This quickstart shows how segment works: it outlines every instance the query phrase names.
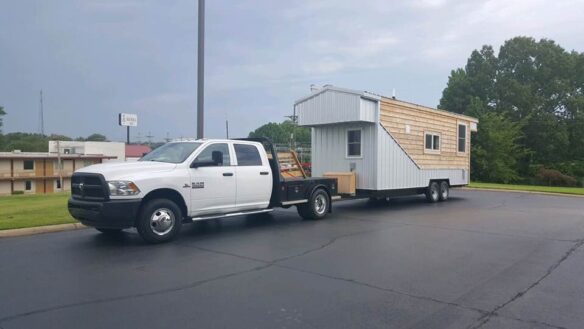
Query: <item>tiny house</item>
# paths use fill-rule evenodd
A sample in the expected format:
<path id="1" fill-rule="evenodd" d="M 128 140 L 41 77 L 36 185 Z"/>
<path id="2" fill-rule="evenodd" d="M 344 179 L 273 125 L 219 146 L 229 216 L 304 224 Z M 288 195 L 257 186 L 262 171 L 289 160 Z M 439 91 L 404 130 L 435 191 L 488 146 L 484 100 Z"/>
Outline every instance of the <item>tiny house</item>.
<path id="1" fill-rule="evenodd" d="M 426 193 L 427 197 L 431 187 L 446 188 L 445 200 L 449 187 L 463 186 L 469 184 L 471 131 L 476 131 L 478 122 L 476 118 L 427 107 L 367 92 L 340 88 L 328 85 L 320 89 L 313 90 L 311 94 L 295 102 L 295 110 L 298 116 L 298 125 L 311 127 L 312 173 L 316 176 L 333 176 L 337 173 L 353 173 L 355 177 L 355 190 L 347 192 L 359 196 L 383 197 L 385 196 Z"/>

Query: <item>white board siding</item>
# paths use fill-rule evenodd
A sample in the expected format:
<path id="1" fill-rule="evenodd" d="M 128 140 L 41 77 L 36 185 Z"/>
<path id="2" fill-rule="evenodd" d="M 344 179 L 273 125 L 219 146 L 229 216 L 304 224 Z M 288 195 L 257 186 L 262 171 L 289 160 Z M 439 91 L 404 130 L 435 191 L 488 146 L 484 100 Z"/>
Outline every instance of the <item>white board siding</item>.
<path id="1" fill-rule="evenodd" d="M 377 115 L 377 102 L 363 100 L 360 95 L 333 90 L 326 90 L 308 99 L 295 105 L 299 125 L 304 126 L 312 126 L 328 124 L 335 124 L 349 122 L 375 122 Z"/>
<path id="2" fill-rule="evenodd" d="M 426 187 L 431 179 L 449 179 L 451 185 L 461 185 L 468 184 L 468 172 L 463 169 L 420 169 L 384 128 L 376 124 L 378 145 L 377 148 L 377 173 L 376 190 L 400 189 Z"/>
<path id="3" fill-rule="evenodd" d="M 312 139 L 311 144 L 312 150 L 312 177 L 319 177 L 328 172 L 349 172 L 351 169 L 351 163 L 355 163 L 355 168 L 357 179 L 357 189 L 375 189 L 376 181 L 376 170 L 377 149 L 376 137 L 377 139 L 376 125 L 371 123 L 346 123 L 341 124 L 312 127 Z M 350 129 L 361 129 L 361 158 L 346 158 L 347 139 L 346 132 Z"/>

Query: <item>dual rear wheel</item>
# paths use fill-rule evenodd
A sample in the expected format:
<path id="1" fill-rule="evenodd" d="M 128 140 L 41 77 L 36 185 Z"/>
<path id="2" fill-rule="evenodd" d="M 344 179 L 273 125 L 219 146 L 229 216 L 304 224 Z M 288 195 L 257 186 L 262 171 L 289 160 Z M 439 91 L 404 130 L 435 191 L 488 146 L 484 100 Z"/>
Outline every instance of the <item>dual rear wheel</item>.
<path id="1" fill-rule="evenodd" d="M 330 210 L 330 198 L 327 192 L 324 189 L 320 188 L 314 191 L 308 200 L 308 202 L 297 206 L 297 210 L 299 215 L 304 219 L 311 220 L 323 219 Z"/>

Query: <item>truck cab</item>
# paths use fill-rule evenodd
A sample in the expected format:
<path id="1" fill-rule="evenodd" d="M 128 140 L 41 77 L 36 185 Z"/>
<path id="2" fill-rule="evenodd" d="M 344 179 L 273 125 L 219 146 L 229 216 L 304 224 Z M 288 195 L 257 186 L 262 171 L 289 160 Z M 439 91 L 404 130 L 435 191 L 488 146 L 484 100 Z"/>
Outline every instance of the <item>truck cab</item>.
<path id="1" fill-rule="evenodd" d="M 71 215 L 82 223 L 107 234 L 117 233 L 123 229 L 136 227 L 142 238 L 151 243 L 168 241 L 176 237 L 183 222 L 271 212 L 275 207 L 289 207 L 295 204 L 301 217 L 308 219 L 321 219 L 332 209 L 331 201 L 337 198 L 337 181 L 330 178 L 284 177 L 278 161 L 278 154 L 269 139 L 239 139 L 235 140 L 202 139 L 174 141 L 159 147 L 136 162 L 108 163 L 89 166 L 76 171 L 73 176 L 71 186 L 72 195 L 67 205 Z"/>

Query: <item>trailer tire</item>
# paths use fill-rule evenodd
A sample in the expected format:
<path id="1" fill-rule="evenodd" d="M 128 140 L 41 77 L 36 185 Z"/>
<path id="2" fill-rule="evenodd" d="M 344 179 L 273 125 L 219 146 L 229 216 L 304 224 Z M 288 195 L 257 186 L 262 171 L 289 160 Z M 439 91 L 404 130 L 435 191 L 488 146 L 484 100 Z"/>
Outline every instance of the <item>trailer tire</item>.
<path id="1" fill-rule="evenodd" d="M 175 202 L 167 199 L 154 199 L 147 202 L 142 208 L 136 223 L 136 227 L 141 237 L 148 243 L 160 243 L 169 241 L 175 238 L 180 231 L 182 220 L 182 212 Z"/>
<path id="2" fill-rule="evenodd" d="M 431 182 L 427 189 L 426 190 L 425 195 L 428 202 L 434 203 L 439 201 L 439 186 L 437 182 Z"/>
<path id="3" fill-rule="evenodd" d="M 449 186 L 448 182 L 444 181 L 443 180 L 440 184 L 440 190 L 439 199 L 440 201 L 444 201 L 448 200 L 449 196 Z"/>
<path id="4" fill-rule="evenodd" d="M 324 218 L 330 209 L 330 198 L 327 192 L 324 189 L 320 188 L 314 191 L 311 195 L 307 203 L 299 205 L 297 207 L 298 214 L 305 220 L 315 220 Z"/>

